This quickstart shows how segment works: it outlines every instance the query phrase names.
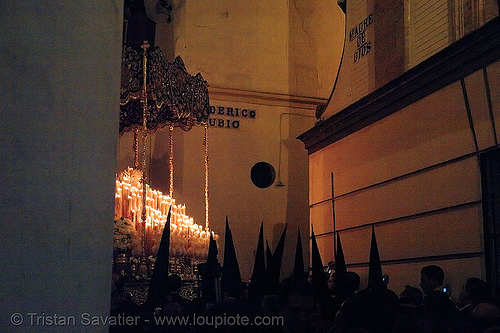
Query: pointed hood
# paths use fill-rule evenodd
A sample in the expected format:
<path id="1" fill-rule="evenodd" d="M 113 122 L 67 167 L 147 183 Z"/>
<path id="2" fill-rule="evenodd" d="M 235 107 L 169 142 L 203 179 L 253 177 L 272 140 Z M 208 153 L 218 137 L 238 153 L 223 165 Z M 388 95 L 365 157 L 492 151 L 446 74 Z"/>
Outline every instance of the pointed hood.
<path id="1" fill-rule="evenodd" d="M 321 277 L 325 275 L 324 272 L 324 268 L 319 250 L 313 228 L 311 225 L 311 244 L 312 260 L 311 264 L 312 268 L 312 275 L 316 274 L 315 273 Z"/>
<path id="2" fill-rule="evenodd" d="M 269 292 L 276 293 L 280 282 L 280 277 L 282 260 L 284 249 L 285 241 L 286 237 L 287 225 L 285 227 L 282 232 L 282 233 L 275 250 L 271 257 L 271 262 L 268 266 L 269 278 L 269 285 L 270 289 Z"/>
<path id="3" fill-rule="evenodd" d="M 325 273 L 321 257 L 312 225 L 311 226 L 311 245 L 312 264 L 311 262 L 312 270 L 311 277 L 312 283 L 314 290 L 314 294 L 317 302 L 321 302 L 328 294 L 328 289 L 326 273 Z"/>
<path id="4" fill-rule="evenodd" d="M 202 293 L 202 299 L 207 303 L 215 303 L 218 298 L 218 292 L 216 288 L 216 279 L 220 277 L 221 267 L 218 261 L 218 252 L 217 243 L 213 236 L 213 232 L 210 235 L 209 247 L 208 251 L 207 260 L 205 263 L 198 264 L 198 271 L 201 277 L 200 285 L 200 289 Z"/>
<path id="5" fill-rule="evenodd" d="M 294 266 L 293 273 L 292 275 L 294 280 L 300 280 L 304 279 L 304 264 L 303 251 L 301 239 L 300 230 L 301 229 L 297 228 L 297 240 L 295 254 Z"/>
<path id="6" fill-rule="evenodd" d="M 266 240 L 266 257 L 267 269 L 268 271 L 270 267 L 272 262 L 272 252 L 269 245 L 268 240 Z"/>
<path id="7" fill-rule="evenodd" d="M 264 296 L 262 292 L 263 290 L 266 278 L 265 254 L 264 247 L 264 242 L 263 221 L 261 224 L 258 240 L 256 251 L 255 259 L 251 278 L 251 282 L 249 288 L 249 298 L 254 299 L 259 299 Z"/>
<path id="8" fill-rule="evenodd" d="M 371 244 L 370 255 L 369 266 L 368 289 L 374 290 L 385 287 L 383 280 L 381 264 L 379 254 L 377 243 L 373 225 L 372 230 Z"/>
<path id="9" fill-rule="evenodd" d="M 272 252 L 267 239 L 266 240 L 266 269 L 265 278 L 264 289 L 265 287 L 264 294 L 266 295 L 271 293 L 271 284 L 272 278 L 271 280 L 271 275 L 272 259 Z"/>
<path id="10" fill-rule="evenodd" d="M 152 277 L 149 286 L 148 298 L 147 300 L 151 305 L 155 306 L 164 301 L 168 293 L 168 279 L 169 259 L 170 237 L 170 220 L 172 207 L 170 206 L 159 247 Z"/>
<path id="11" fill-rule="evenodd" d="M 207 264 L 211 265 L 216 264 L 218 264 L 218 252 L 217 245 L 216 241 L 213 236 L 213 233 L 210 233 L 209 247 L 207 257 Z"/>
<path id="12" fill-rule="evenodd" d="M 340 301 L 348 297 L 349 291 L 349 283 L 347 275 L 347 270 L 343 250 L 338 231 L 336 237 L 336 243 L 337 247 L 335 255 L 335 296 L 339 298 Z"/>
<path id="13" fill-rule="evenodd" d="M 337 243 L 336 241 L 337 246 L 335 258 L 335 268 L 336 278 L 341 277 L 345 277 L 346 273 L 347 275 L 347 270 L 343 251 L 338 231 L 336 236 L 337 240 Z"/>
<path id="14" fill-rule="evenodd" d="M 238 263 L 233 241 L 232 233 L 229 227 L 228 219 L 226 215 L 225 245 L 224 243 L 224 260 L 223 264 L 222 273 L 221 287 L 223 292 L 225 292 L 226 297 L 231 297 L 240 298 L 243 293 L 243 287 Z"/>

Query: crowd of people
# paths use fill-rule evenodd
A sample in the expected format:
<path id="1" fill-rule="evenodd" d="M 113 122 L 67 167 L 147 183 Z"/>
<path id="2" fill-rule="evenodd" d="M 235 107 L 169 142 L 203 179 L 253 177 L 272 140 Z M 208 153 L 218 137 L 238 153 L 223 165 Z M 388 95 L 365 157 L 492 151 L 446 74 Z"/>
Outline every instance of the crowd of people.
<path id="1" fill-rule="evenodd" d="M 464 282 L 459 298 L 453 300 L 443 284 L 445 276 L 443 269 L 436 265 L 426 265 L 420 270 L 420 286 L 407 285 L 399 295 L 390 290 L 388 276 L 383 275 L 374 232 L 372 236 L 367 287 L 360 290 L 360 275 L 347 270 L 338 234 L 334 265 L 325 272 L 313 232 L 311 269 L 305 272 L 300 237 L 298 233 L 294 267 L 292 275 L 279 281 L 280 271 L 286 227 L 274 253 L 264 251 L 262 225 L 250 284 L 244 284 L 241 279 L 229 225 L 226 223 L 224 262 L 222 266 L 218 263 L 216 242 L 211 238 L 207 261 L 199 266 L 199 297 L 188 299 L 181 296 L 182 281 L 179 276 L 165 274 L 168 269 L 168 251 L 165 255 L 162 275 L 155 264 L 155 273 L 150 283 L 147 301 L 136 305 L 126 291 L 124 275 L 114 274 L 111 308 L 111 315 L 139 319 L 110 326 L 110 332 L 127 332 L 150 333 L 170 332 L 197 333 L 218 332 L 310 333 L 500 333 L 500 303 L 493 298 L 490 286 L 481 278 L 471 277 Z"/>
<path id="2" fill-rule="evenodd" d="M 420 288 L 407 285 L 402 293 L 398 296 L 382 283 L 382 287 L 359 290 L 360 278 L 355 272 L 348 272 L 344 289 L 340 290 L 333 270 L 328 277 L 328 291 L 323 295 L 317 295 L 311 278 L 305 275 L 302 279 L 291 277 L 282 280 L 275 294 L 269 294 L 257 299 L 249 299 L 244 292 L 241 297 L 225 296 L 218 302 L 207 303 L 203 298 L 185 299 L 180 294 L 182 282 L 178 275 L 170 275 L 167 297 L 160 303 L 154 305 L 145 303 L 141 305 L 134 304 L 129 294 L 125 291 L 123 278 L 115 274 L 111 311 L 112 315 L 133 316 L 140 316 L 141 320 L 134 325 L 112 326 L 109 332 L 222 332 L 317 333 L 470 333 L 489 333 L 500 332 L 500 306 L 493 297 L 485 281 L 475 277 L 466 279 L 458 300 L 452 300 L 443 288 L 444 272 L 439 266 L 431 265 L 422 268 Z M 195 322 L 195 315 L 204 320 Z M 260 318 L 260 325 L 256 325 L 255 318 Z M 240 322 L 242 317 L 247 318 L 247 322 Z"/>

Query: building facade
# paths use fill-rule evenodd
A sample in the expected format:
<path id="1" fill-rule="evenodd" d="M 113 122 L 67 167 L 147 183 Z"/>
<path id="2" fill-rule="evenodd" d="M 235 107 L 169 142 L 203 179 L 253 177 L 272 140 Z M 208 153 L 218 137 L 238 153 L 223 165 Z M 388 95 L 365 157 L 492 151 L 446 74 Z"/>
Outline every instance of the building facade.
<path id="1" fill-rule="evenodd" d="M 321 0 L 311 5 L 308 1 L 284 2 L 267 1 L 258 3 L 217 1 L 208 6 L 200 1 L 173 2 L 170 22 L 166 21 L 166 16 L 155 11 L 156 1 L 145 1 L 145 11 L 156 24 L 155 43 L 169 60 L 181 55 L 189 73 L 193 75 L 199 72 L 208 83 L 211 108 L 208 133 L 209 220 L 210 228 L 220 236 L 219 258 L 222 263 L 225 220 L 227 216 L 232 232 L 243 279 L 250 279 L 260 224 L 264 223 L 265 237 L 273 250 L 285 225 L 289 225 L 283 264 L 283 276 L 291 274 L 297 233 L 299 227 L 305 244 L 309 226 L 308 199 L 308 156 L 297 136 L 314 125 L 317 106 L 326 103 L 332 89 L 342 50 L 344 15 L 335 3 Z M 205 220 L 204 127 L 193 127 L 189 132 L 174 127 L 173 140 L 173 191 L 176 202 L 186 205 L 186 213 L 194 218 L 195 222 L 203 225 Z M 169 187 L 169 153 L 168 144 L 169 130 L 158 130 L 148 141 L 150 180 L 153 187 L 167 194 Z M 117 172 L 133 165 L 133 133 L 125 133 L 120 139 Z M 251 170 L 257 163 L 265 163 L 275 176 L 267 187 L 258 187 L 251 181 Z"/>
<path id="2" fill-rule="evenodd" d="M 312 128 L 300 136 L 309 152 L 310 190 L 310 216 L 324 262 L 333 259 L 335 234 L 339 233 L 348 268 L 359 273 L 366 286 L 371 232 L 375 230 L 384 272 L 390 276 L 389 288 L 398 293 L 408 284 L 418 288 L 421 268 L 429 264 L 437 264 L 445 270 L 445 282 L 455 298 L 468 277 L 481 277 L 493 285 L 498 293 L 498 237 L 495 232 L 499 222 L 496 215 L 498 127 L 500 123 L 500 90 L 498 81 L 500 66 L 500 41 L 497 1 L 379 1 L 347 1 L 345 44 L 341 67 L 336 85 L 320 121 Z"/>

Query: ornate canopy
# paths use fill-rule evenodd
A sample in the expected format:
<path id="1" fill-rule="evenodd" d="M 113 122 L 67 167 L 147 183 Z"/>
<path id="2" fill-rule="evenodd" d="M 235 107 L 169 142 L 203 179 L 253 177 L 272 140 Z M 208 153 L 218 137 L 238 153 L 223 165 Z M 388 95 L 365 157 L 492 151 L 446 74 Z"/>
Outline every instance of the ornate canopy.
<path id="1" fill-rule="evenodd" d="M 210 111 L 208 89 L 208 85 L 199 72 L 196 76 L 189 75 L 181 58 L 177 56 L 174 61 L 170 62 L 165 59 L 159 47 L 155 47 L 150 50 L 146 48 L 146 67 L 143 62 L 144 55 L 129 47 L 124 46 L 122 55 L 121 74 L 120 109 L 120 121 L 119 128 L 120 136 L 123 132 L 135 129 L 143 129 L 143 107 L 147 104 L 146 113 L 146 127 L 149 133 L 154 133 L 157 129 L 167 126 L 177 126 L 187 131 L 195 125 L 206 124 Z M 144 93 L 143 85 L 144 79 L 143 72 L 146 72 L 146 104 L 141 100 Z"/>

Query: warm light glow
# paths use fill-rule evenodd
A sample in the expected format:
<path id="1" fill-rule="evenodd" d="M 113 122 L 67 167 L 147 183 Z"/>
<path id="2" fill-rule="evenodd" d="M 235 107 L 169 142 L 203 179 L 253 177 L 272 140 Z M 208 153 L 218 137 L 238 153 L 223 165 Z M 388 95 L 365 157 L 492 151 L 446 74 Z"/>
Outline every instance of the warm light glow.
<path id="1" fill-rule="evenodd" d="M 153 255 L 157 252 L 170 207 L 172 207 L 171 222 L 170 228 L 171 234 L 170 242 L 171 256 L 189 256 L 198 259 L 205 259 L 207 254 L 210 234 L 203 231 L 202 226 L 194 223 L 194 219 L 187 215 L 185 205 L 176 204 L 175 199 L 157 190 L 153 190 L 146 183 L 146 217 L 145 221 L 146 225 L 145 241 L 146 255 Z M 141 224 L 142 220 L 143 189 L 141 180 L 142 172 L 136 169 L 128 168 L 119 174 L 116 181 L 115 202 L 115 220 L 123 217 L 131 220 L 138 234 L 142 234 Z M 141 255 L 142 250 L 139 246 L 133 247 L 133 254 Z M 131 243 L 142 243 L 133 241 Z"/>

